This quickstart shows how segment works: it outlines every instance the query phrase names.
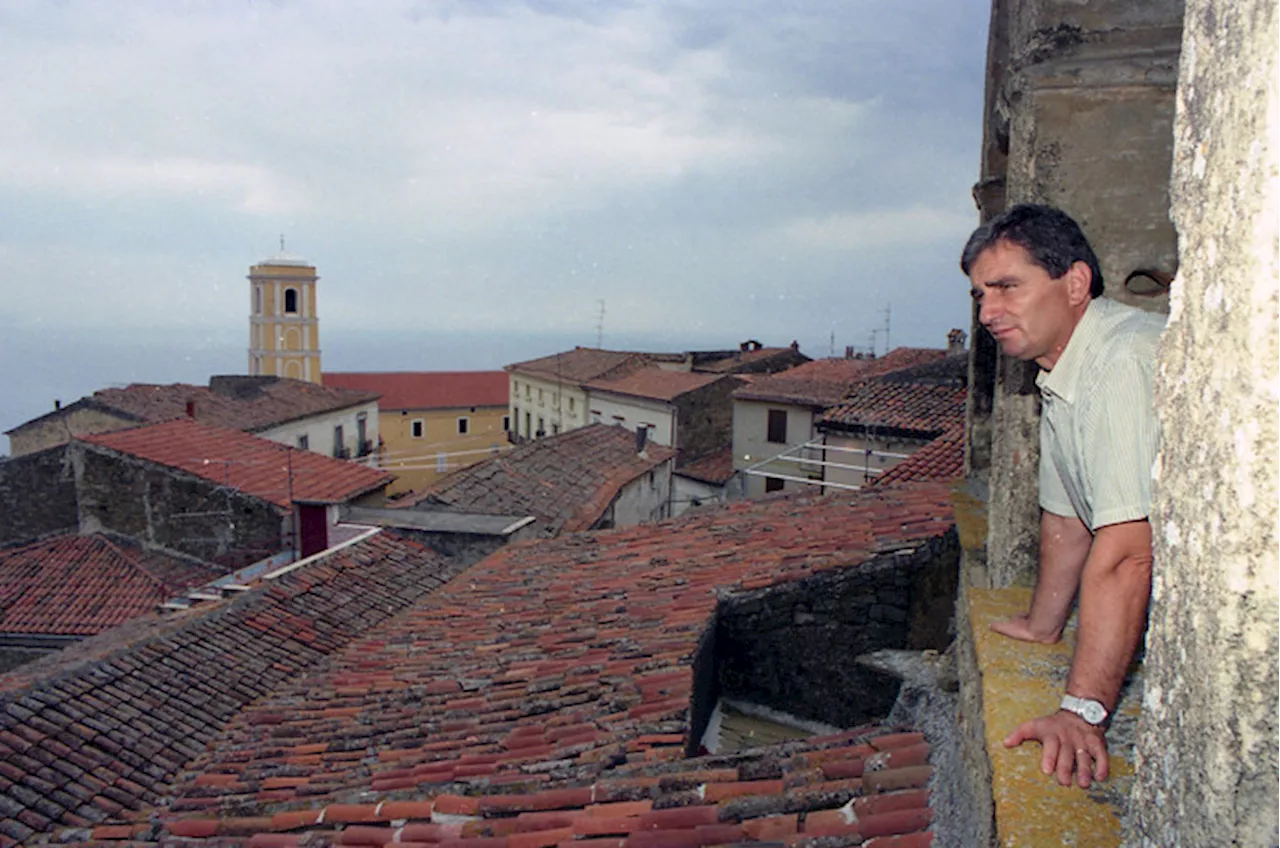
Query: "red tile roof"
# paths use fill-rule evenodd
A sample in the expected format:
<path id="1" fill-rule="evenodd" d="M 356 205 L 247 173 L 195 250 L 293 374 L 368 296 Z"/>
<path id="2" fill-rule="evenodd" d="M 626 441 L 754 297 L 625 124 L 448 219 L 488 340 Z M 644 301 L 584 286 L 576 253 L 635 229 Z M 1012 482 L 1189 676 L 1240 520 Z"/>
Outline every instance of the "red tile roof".
<path id="1" fill-rule="evenodd" d="M 186 384 L 132 384 L 126 387 L 100 390 L 62 409 L 25 423 L 10 432 L 32 423 L 60 415 L 79 406 L 103 410 L 133 421 L 152 423 L 187 417 L 187 403 L 194 403 L 196 419 L 206 423 L 246 431 L 261 431 L 301 418 L 373 402 L 377 395 L 368 392 L 325 386 L 293 379 L 230 375 L 213 377 L 209 387 Z"/>
<path id="2" fill-rule="evenodd" d="M 951 479 L 962 477 L 964 470 L 964 437 L 963 426 L 957 426 L 938 437 L 889 469 L 873 481 L 873 485 L 881 486 L 910 481 Z"/>
<path id="3" fill-rule="evenodd" d="M 714 485 L 723 485 L 731 479 L 734 473 L 732 445 L 717 452 L 694 460 L 679 466 L 674 473 Z"/>
<path id="4" fill-rule="evenodd" d="M 19 545 L 0 548 L 0 634 L 83 636 L 95 634 L 150 611 L 180 589 L 216 579 L 217 573 L 163 555 L 141 551 L 138 547 L 97 534 L 82 536 L 64 534 Z"/>
<path id="5" fill-rule="evenodd" d="M 946 485 L 920 484 L 836 496 L 735 503 L 688 519 L 507 547 L 432 593 L 405 545 L 371 540 L 267 587 L 75 673 L 58 672 L 0 702 L 0 741 L 12 766 L 0 784 L 0 831 L 19 841 L 67 824 L 83 827 L 81 842 L 121 837 L 154 842 L 168 837 L 254 839 L 253 845 L 296 844 L 310 833 L 344 844 L 435 843 L 462 848 L 537 848 L 569 842 L 642 848 L 835 837 L 855 841 L 905 833 L 928 845 L 930 752 L 922 735 L 873 726 L 732 755 L 684 759 L 694 681 L 691 660 L 725 593 L 780 589 L 866 563 L 878 552 L 933 545 L 952 527 Z"/>
<path id="6" fill-rule="evenodd" d="M 595 525 L 625 485 L 672 459 L 676 453 L 667 447 L 649 442 L 643 455 L 636 453 L 636 435 L 620 426 L 594 424 L 548 438 L 527 442 L 502 456 L 462 469 L 436 483 L 418 502 L 430 501 L 470 512 L 506 515 L 536 515 L 547 534 L 584 531 Z"/>
<path id="7" fill-rule="evenodd" d="M 646 367 L 621 376 L 591 380 L 586 387 L 594 392 L 606 392 L 662 401 L 668 401 L 726 378 L 724 374 L 673 371 L 655 367 Z"/>
<path id="8" fill-rule="evenodd" d="M 356 463 L 334 459 L 309 451 L 299 450 L 235 430 L 210 425 L 190 419 L 181 419 L 142 427 L 83 437 L 85 442 L 177 469 L 219 484 L 224 484 L 288 510 L 293 502 L 324 503 L 343 503 L 386 485 L 393 479 L 391 474 Z"/>
<path id="9" fill-rule="evenodd" d="M 771 360 L 777 360 L 778 368 L 787 367 L 789 362 L 797 364 L 808 359 L 795 348 L 787 347 L 761 347 L 753 350 L 729 352 L 729 355 L 704 362 L 695 362 L 695 370 L 713 373 L 733 373 L 743 370 L 756 370 L 769 365 Z"/>
<path id="10" fill-rule="evenodd" d="M 935 436 L 964 422 L 965 389 L 951 387 L 872 380 L 861 380 L 851 386 L 839 404 L 829 409 L 815 422 L 820 429 L 849 430 L 888 430 L 907 435 Z"/>
<path id="11" fill-rule="evenodd" d="M 464 371 L 452 372 L 325 372 L 323 378 L 325 386 L 364 391 L 380 395 L 379 406 L 381 410 L 449 409 L 479 407 L 506 407 L 508 403 L 509 375 L 503 371 Z"/>
<path id="12" fill-rule="evenodd" d="M 915 367 L 948 356 L 945 350 L 913 348 L 898 348 L 877 359 L 835 358 L 815 360 L 776 374 L 757 378 L 734 394 L 734 399 L 794 404 L 821 407 L 832 406 L 839 402 L 853 383 L 859 380 L 887 374 L 897 370 Z"/>
<path id="13" fill-rule="evenodd" d="M 647 367 L 650 363 L 644 354 L 579 347 L 572 350 L 505 366 L 507 372 L 523 373 L 545 379 L 556 380 L 580 385 L 596 379 L 623 374 L 632 369 Z"/>

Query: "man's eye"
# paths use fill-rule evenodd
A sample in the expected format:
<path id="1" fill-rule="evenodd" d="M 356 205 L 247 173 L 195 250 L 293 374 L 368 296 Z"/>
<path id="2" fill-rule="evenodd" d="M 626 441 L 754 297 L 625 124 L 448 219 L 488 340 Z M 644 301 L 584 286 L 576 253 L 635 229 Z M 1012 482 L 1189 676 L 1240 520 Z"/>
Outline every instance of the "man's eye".
<path id="1" fill-rule="evenodd" d="M 979 290 L 975 289 L 971 289 L 970 292 L 971 298 L 975 301 L 980 301 L 983 296 L 983 292 Z"/>

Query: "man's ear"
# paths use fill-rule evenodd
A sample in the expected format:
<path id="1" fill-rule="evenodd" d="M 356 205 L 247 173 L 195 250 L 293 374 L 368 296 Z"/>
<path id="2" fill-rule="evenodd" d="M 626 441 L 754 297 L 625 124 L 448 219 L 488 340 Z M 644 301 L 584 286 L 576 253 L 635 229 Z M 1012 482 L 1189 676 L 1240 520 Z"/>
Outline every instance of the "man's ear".
<path id="1" fill-rule="evenodd" d="M 1091 299 L 1092 270 L 1088 264 L 1082 261 L 1076 261 L 1069 268 L 1064 276 L 1067 286 L 1069 301 L 1072 305 L 1078 305 L 1086 303 Z"/>

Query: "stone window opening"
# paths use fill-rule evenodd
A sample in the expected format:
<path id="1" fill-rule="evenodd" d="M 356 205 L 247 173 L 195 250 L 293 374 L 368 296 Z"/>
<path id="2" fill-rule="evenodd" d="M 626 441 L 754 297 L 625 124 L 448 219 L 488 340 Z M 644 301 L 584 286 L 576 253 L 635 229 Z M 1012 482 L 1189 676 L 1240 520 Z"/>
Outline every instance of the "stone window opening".
<path id="1" fill-rule="evenodd" d="M 767 442 L 777 444 L 787 444 L 787 410 L 770 409 L 768 413 L 767 422 Z"/>
<path id="2" fill-rule="evenodd" d="M 298 290 L 294 288 L 287 288 L 284 293 L 284 312 L 287 314 L 298 314 Z"/>

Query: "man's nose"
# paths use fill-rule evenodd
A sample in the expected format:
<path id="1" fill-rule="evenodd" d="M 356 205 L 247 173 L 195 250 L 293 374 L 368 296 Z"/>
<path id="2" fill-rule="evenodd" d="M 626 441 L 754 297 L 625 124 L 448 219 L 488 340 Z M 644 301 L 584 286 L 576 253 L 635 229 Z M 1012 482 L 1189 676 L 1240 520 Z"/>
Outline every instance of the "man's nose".
<path id="1" fill-rule="evenodd" d="M 979 322 L 985 326 L 989 326 L 998 314 L 998 309 L 994 299 L 989 295 L 985 295 L 980 302 L 979 315 Z"/>

